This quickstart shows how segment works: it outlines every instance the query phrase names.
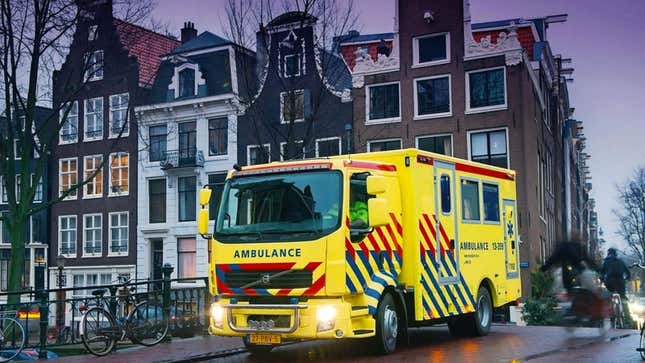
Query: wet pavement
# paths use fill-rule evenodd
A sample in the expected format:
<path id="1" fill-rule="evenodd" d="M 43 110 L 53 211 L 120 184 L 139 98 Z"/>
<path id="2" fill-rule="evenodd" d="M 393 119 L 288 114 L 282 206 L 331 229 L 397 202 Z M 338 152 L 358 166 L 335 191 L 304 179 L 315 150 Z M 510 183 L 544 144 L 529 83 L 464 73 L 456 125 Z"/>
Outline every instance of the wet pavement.
<path id="1" fill-rule="evenodd" d="M 197 361 L 220 362 L 404 362 L 580 362 L 641 362 L 639 354 L 635 350 L 639 342 L 638 332 L 633 330 L 611 330 L 604 335 L 599 334 L 598 329 L 578 328 L 572 333 L 561 327 L 524 327 L 495 325 L 488 336 L 476 338 L 452 338 L 446 326 L 410 329 L 410 345 L 401 345 L 393 355 L 381 356 L 373 353 L 368 340 L 338 340 L 302 342 L 279 347 L 264 357 L 255 357 L 245 351 L 239 338 L 203 337 L 188 339 L 178 339 L 169 344 L 162 344 L 149 348 L 134 348 L 118 351 L 106 357 L 83 356 L 60 358 L 54 362 L 84 362 L 88 361 L 104 363 L 147 362 L 180 362 Z"/>

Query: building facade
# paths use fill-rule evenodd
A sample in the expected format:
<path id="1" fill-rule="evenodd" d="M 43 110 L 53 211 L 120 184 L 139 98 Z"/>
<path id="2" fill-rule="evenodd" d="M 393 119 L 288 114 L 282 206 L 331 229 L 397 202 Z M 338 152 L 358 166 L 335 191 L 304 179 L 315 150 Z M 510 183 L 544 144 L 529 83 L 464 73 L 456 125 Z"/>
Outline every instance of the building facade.
<path id="1" fill-rule="evenodd" d="M 137 279 L 162 279 L 161 264 L 168 263 L 174 266 L 173 278 L 185 278 L 185 284 L 192 284 L 190 278 L 208 276 L 207 243 L 196 234 L 197 189 L 209 184 L 214 191 L 212 200 L 211 219 L 216 219 L 216 205 L 227 173 L 237 161 L 237 141 L 240 136 L 237 113 L 240 107 L 238 95 L 248 93 L 245 83 L 241 81 L 243 73 L 254 73 L 255 53 L 207 31 L 198 36 L 193 24 L 188 21 L 182 30 L 182 44 L 163 57 L 152 90 L 146 104 L 136 108 L 140 137 L 139 145 L 138 190 Z"/>
<path id="2" fill-rule="evenodd" d="M 318 43 L 315 31 L 317 19 L 310 15 L 297 12 L 290 12 L 277 16 L 257 32 L 257 75 L 246 74 L 258 79 L 258 87 L 248 96 L 240 118 L 238 138 L 238 161 L 242 166 L 266 162 L 312 157 L 323 157 L 347 153 L 351 146 L 352 109 L 350 96 L 351 78 L 342 58 L 337 54 L 326 49 Z"/>
<path id="3" fill-rule="evenodd" d="M 562 188 L 554 182 L 562 177 L 556 163 L 562 125 L 571 112 L 566 95 L 566 82 L 558 72 L 559 61 L 552 54 L 546 38 L 546 24 L 565 20 L 560 16 L 529 20 L 513 19 L 490 23 L 471 24 L 468 2 L 442 1 L 417 1 L 395 2 L 396 19 L 406 19 L 395 22 L 391 52 L 383 48 L 375 55 L 368 49 L 357 49 L 353 52 L 342 51 L 358 40 L 340 41 L 340 47 L 347 64 L 352 64 L 354 125 L 353 136 L 356 152 L 379 151 L 412 147 L 516 170 L 517 181 L 518 221 L 521 239 L 519 244 L 524 296 L 530 296 L 531 287 L 529 270 L 536 267 L 535 261 L 544 260 L 554 244 L 561 224 L 556 196 Z M 374 39 L 371 44 L 383 41 Z"/>
<path id="4" fill-rule="evenodd" d="M 57 261 L 58 255 L 64 260 L 64 286 L 82 287 L 110 283 L 119 275 L 135 276 L 136 252 L 138 136 L 137 120 L 132 111 L 135 105 L 140 104 L 148 93 L 159 63 L 159 56 L 168 52 L 178 45 L 177 41 L 113 17 L 112 0 L 78 2 L 80 16 L 69 52 L 62 67 L 53 74 L 53 86 L 54 110 L 60 110 L 61 130 L 51 155 L 49 184 L 53 198 L 64 198 L 52 206 L 50 233 L 51 238 L 50 261 Z M 50 281 L 57 281 L 57 267 L 54 262 L 50 266 Z M 87 294 L 81 289 L 72 294 Z"/>

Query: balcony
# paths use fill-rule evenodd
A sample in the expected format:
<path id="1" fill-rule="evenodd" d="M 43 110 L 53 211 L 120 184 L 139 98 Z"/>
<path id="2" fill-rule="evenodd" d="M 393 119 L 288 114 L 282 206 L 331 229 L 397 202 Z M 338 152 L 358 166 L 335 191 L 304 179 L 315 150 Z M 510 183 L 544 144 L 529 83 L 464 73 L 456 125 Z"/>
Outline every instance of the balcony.
<path id="1" fill-rule="evenodd" d="M 203 152 L 194 148 L 189 149 L 171 150 L 166 152 L 160 161 L 160 168 L 165 171 L 174 170 L 172 169 L 203 167 L 204 163 L 204 159 Z"/>

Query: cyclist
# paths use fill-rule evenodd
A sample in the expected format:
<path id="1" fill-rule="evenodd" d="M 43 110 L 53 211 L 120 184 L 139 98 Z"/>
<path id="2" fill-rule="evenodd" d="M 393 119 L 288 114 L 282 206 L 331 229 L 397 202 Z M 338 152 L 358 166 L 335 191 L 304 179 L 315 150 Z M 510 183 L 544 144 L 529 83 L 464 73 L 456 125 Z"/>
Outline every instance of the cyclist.
<path id="1" fill-rule="evenodd" d="M 554 251 L 541 268 L 541 272 L 545 272 L 555 266 L 562 266 L 562 282 L 567 291 L 570 292 L 572 288 L 578 285 L 577 276 L 587 268 L 599 271 L 598 265 L 584 252 L 584 248 L 577 242 L 571 241 L 563 241 L 558 243 Z"/>
<path id="2" fill-rule="evenodd" d="M 628 300 L 625 293 L 626 291 L 625 284 L 631 277 L 631 273 L 623 261 L 617 257 L 617 250 L 614 248 L 609 248 L 607 252 L 607 256 L 604 260 L 601 272 L 601 277 L 608 291 L 612 293 L 616 293 L 620 295 L 623 308 L 624 321 L 627 326 L 631 326 L 633 323 L 629 311 Z"/>

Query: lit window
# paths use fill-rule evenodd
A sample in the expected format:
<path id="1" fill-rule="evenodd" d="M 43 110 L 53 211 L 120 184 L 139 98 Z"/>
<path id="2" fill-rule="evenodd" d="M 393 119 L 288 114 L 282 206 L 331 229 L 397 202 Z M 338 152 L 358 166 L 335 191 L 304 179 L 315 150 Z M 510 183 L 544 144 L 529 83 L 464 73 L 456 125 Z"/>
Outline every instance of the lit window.
<path id="1" fill-rule="evenodd" d="M 196 238 L 182 238 L 177 240 L 178 266 L 178 278 L 191 278 L 196 277 Z"/>
<path id="2" fill-rule="evenodd" d="M 59 195 L 61 196 L 73 187 L 77 185 L 78 171 L 77 158 L 71 158 L 67 159 L 59 159 Z M 77 189 L 68 194 L 65 199 L 68 200 L 76 199 L 77 195 Z"/>
<path id="3" fill-rule="evenodd" d="M 73 215 L 67 216 L 59 216 L 59 246 L 60 250 L 59 253 L 64 255 L 76 257 L 77 228 L 77 217 Z"/>
<path id="4" fill-rule="evenodd" d="M 100 140 L 103 135 L 103 98 L 101 97 L 85 100 L 85 136 L 84 140 L 87 141 Z"/>
<path id="5" fill-rule="evenodd" d="M 128 110 L 129 102 L 129 94 L 127 93 L 110 96 L 110 114 L 109 112 L 110 137 L 127 136 L 129 133 Z"/>
<path id="6" fill-rule="evenodd" d="M 99 169 L 103 160 L 103 155 L 93 155 L 89 156 L 84 156 L 84 180 L 89 180 L 84 186 L 84 198 L 90 198 L 101 197 L 103 192 L 102 191 L 102 182 L 103 180 L 102 169 Z"/>
<path id="7" fill-rule="evenodd" d="M 102 80 L 104 75 L 104 55 L 102 50 L 99 50 L 86 54 L 85 61 L 85 81 L 93 81 Z"/>
<path id="8" fill-rule="evenodd" d="M 83 227 L 84 233 L 84 245 L 83 256 L 100 256 L 102 251 L 102 214 L 91 214 L 89 215 L 84 215 L 84 223 Z"/>
<path id="9" fill-rule="evenodd" d="M 77 142 L 78 138 L 78 102 L 74 101 L 63 106 L 60 111 L 60 119 L 64 121 L 61 127 L 59 137 L 59 143 L 63 144 L 68 143 L 72 143 Z"/>
<path id="10" fill-rule="evenodd" d="M 110 249 L 110 254 L 116 254 L 120 255 L 128 253 L 128 223 L 129 217 L 128 212 L 109 213 L 110 225 L 109 235 Z"/>
<path id="11" fill-rule="evenodd" d="M 127 195 L 129 191 L 129 154 L 125 152 L 120 152 L 118 153 L 110 154 L 110 195 L 112 196 Z"/>

